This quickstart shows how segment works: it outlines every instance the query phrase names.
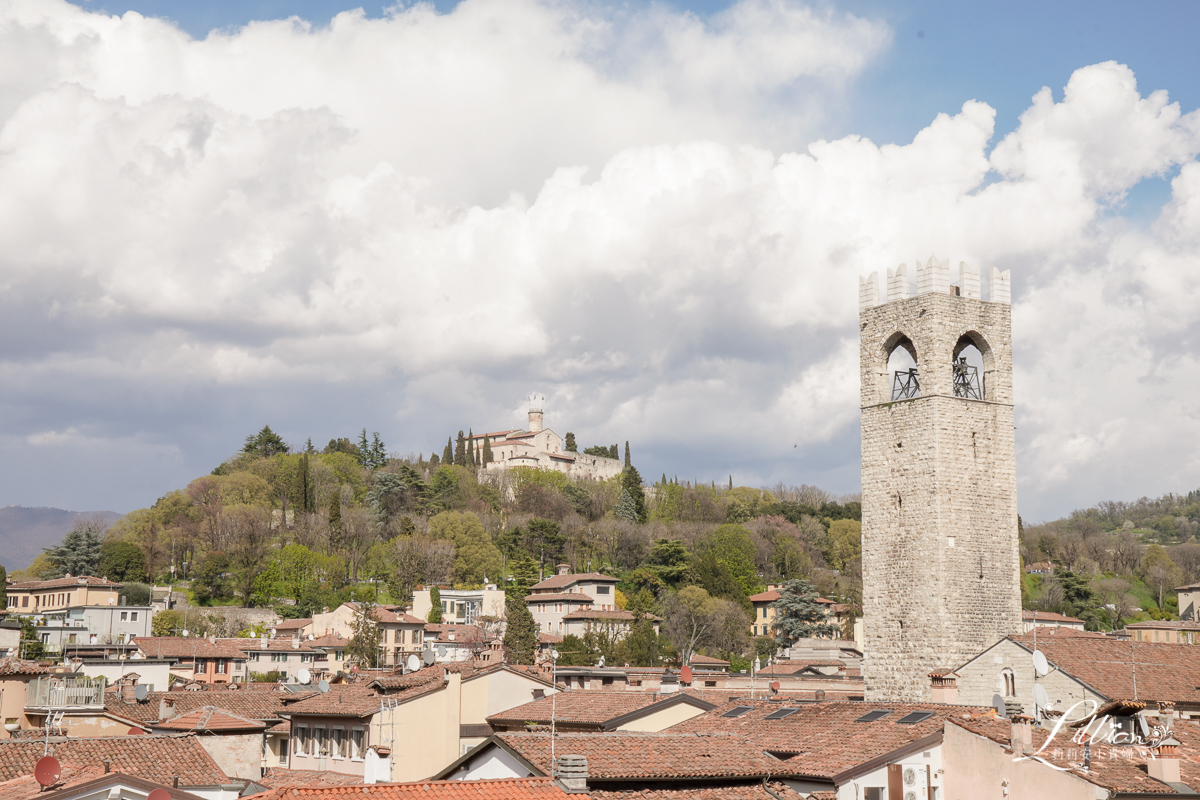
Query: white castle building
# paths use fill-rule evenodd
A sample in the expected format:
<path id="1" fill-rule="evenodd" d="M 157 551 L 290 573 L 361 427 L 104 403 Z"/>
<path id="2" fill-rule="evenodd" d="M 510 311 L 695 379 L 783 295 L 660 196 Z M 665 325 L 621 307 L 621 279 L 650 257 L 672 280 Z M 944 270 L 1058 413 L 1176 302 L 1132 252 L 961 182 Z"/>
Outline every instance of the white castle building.
<path id="1" fill-rule="evenodd" d="M 502 470 L 520 466 L 551 469 L 566 473 L 574 478 L 608 479 L 621 473 L 624 466 L 622 460 L 566 451 L 563 438 L 543 425 L 544 396 L 535 392 L 529 397 L 528 430 L 508 430 L 473 435 L 476 456 L 482 453 L 485 437 L 489 443 L 493 460 L 487 466 L 487 470 Z"/>

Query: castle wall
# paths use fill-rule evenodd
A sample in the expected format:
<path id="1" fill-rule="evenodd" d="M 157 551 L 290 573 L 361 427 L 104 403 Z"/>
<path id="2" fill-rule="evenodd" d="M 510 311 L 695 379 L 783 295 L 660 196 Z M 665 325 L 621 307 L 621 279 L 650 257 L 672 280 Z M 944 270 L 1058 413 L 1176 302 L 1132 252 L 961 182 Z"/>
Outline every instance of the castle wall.
<path id="1" fill-rule="evenodd" d="M 889 303 L 870 305 L 869 286 L 864 287 L 861 320 L 864 663 L 866 700 L 926 701 L 931 697 L 927 674 L 935 668 L 960 666 L 1004 636 L 1020 632 L 1021 622 L 1011 370 L 1010 306 L 936 290 L 908 298 L 906 278 L 890 271 Z M 951 363 L 965 335 L 984 355 L 984 400 L 955 398 Z M 903 337 L 916 359 L 921 382 L 920 397 L 891 403 L 887 358 Z M 944 288 L 944 273 L 930 275 L 918 269 L 918 285 Z M 993 296 L 1002 296 L 993 273 Z"/>

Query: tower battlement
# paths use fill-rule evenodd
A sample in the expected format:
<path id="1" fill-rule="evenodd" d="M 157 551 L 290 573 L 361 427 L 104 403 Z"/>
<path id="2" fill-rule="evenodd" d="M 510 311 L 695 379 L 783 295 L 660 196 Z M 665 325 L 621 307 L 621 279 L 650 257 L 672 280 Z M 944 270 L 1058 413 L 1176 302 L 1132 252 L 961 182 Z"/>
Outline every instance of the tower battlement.
<path id="1" fill-rule="evenodd" d="M 957 285 L 950 284 L 949 261 L 916 263 L 917 292 L 912 293 L 906 264 L 887 271 L 887 300 L 880 303 L 878 272 L 860 280 L 860 334 L 863 544 L 864 672 L 867 700 L 929 701 L 928 675 L 934 669 L 959 666 L 1021 625 L 1012 386 L 1010 273 L 990 270 L 988 301 L 980 298 L 979 268 L 960 264 Z M 902 347 L 916 366 L 889 372 L 889 358 Z M 970 347 L 978 352 L 977 367 L 963 359 Z"/>
<path id="2" fill-rule="evenodd" d="M 886 272 L 885 296 L 881 301 L 879 272 L 873 272 L 868 276 L 859 278 L 860 310 L 909 297 L 933 293 L 946 294 L 982 300 L 980 270 L 978 266 L 960 262 L 956 283 L 951 283 L 949 259 L 939 261 L 932 255 L 927 262 L 915 261 L 916 283 L 915 295 L 909 282 L 907 264 L 901 264 L 894 269 L 888 268 Z M 1011 270 L 1001 271 L 993 266 L 988 273 L 989 302 L 1006 304 L 1011 304 Z"/>

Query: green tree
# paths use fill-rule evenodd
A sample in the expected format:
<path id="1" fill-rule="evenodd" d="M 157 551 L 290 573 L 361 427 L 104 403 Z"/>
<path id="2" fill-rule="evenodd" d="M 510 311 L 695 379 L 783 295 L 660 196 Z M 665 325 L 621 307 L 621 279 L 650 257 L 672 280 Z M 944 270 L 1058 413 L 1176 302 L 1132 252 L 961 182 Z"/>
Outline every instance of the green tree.
<path id="1" fill-rule="evenodd" d="M 208 605 L 213 599 L 222 599 L 232 596 L 227 577 L 227 573 L 230 567 L 229 559 L 222 551 L 209 551 L 194 571 L 191 587 L 193 597 L 199 605 Z"/>
<path id="2" fill-rule="evenodd" d="M 4 566 L 0 563 L 0 608 L 7 608 L 7 592 L 6 590 L 7 574 Z"/>
<path id="3" fill-rule="evenodd" d="M 483 445 L 482 458 L 482 466 L 486 467 L 486 466 L 494 461 L 494 459 L 490 444 L 490 438 L 485 434 Z"/>
<path id="4" fill-rule="evenodd" d="M 1166 590 L 1180 585 L 1184 579 L 1182 570 L 1178 566 L 1170 557 L 1166 549 L 1160 545 L 1150 545 L 1147 549 L 1140 567 L 1140 574 L 1145 584 L 1155 591 L 1157 596 L 1157 604 L 1160 610 L 1163 608 L 1163 595 Z"/>
<path id="5" fill-rule="evenodd" d="M 447 443 L 443 451 L 441 458 L 441 466 L 447 466 L 452 464 L 454 459 L 453 450 L 452 438 L 448 437 Z"/>
<path id="6" fill-rule="evenodd" d="M 659 538 L 654 541 L 645 562 L 645 566 L 657 576 L 664 583 L 671 586 L 678 585 L 688 573 L 690 555 L 682 541 Z"/>
<path id="7" fill-rule="evenodd" d="M 618 445 L 614 443 L 609 448 L 608 457 L 615 459 L 619 458 L 619 452 Z"/>
<path id="8" fill-rule="evenodd" d="M 388 457 L 386 447 L 378 432 L 373 432 L 372 437 L 372 442 L 370 448 L 370 458 L 372 468 L 377 469 L 387 465 Z"/>
<path id="9" fill-rule="evenodd" d="M 372 602 L 358 601 L 356 605 L 351 627 L 352 634 L 345 648 L 346 659 L 366 668 L 378 667 L 380 652 L 381 628 L 376 616 L 376 607 Z"/>
<path id="10" fill-rule="evenodd" d="M 110 540 L 102 543 L 99 550 L 99 574 L 117 582 L 140 581 L 147 579 L 147 567 L 145 554 L 141 547 L 131 542 Z"/>
<path id="11" fill-rule="evenodd" d="M 331 545 L 335 548 L 341 548 L 344 535 L 341 510 L 341 495 L 340 491 L 336 490 L 331 493 L 329 508 L 329 528 Z"/>
<path id="12" fill-rule="evenodd" d="M 623 488 L 613 511 L 615 517 L 637 523 L 640 521 L 637 507 L 632 495 L 629 490 Z"/>
<path id="13" fill-rule="evenodd" d="M 564 448 L 566 452 L 571 452 L 573 453 L 578 452 L 575 436 L 573 432 L 567 432 L 565 436 Z"/>
<path id="14" fill-rule="evenodd" d="M 537 646 L 536 624 L 523 598 L 509 598 L 506 602 L 506 629 L 503 645 L 509 663 L 530 665 L 534 663 L 534 657 Z"/>
<path id="15" fill-rule="evenodd" d="M 429 519 L 428 532 L 433 538 L 451 541 L 455 547 L 455 561 L 453 571 L 453 580 L 456 586 L 478 586 L 485 583 L 487 576 L 499 578 L 502 562 L 501 553 L 486 532 L 477 516 L 471 512 L 445 511 Z"/>
<path id="16" fill-rule="evenodd" d="M 184 628 L 184 614 L 176 609 L 166 609 L 153 615 L 151 623 L 151 635 L 156 637 L 165 636 L 178 636 Z"/>
<path id="17" fill-rule="evenodd" d="M 467 440 L 467 467 L 473 469 L 477 466 L 476 462 L 475 445 L 473 433 L 473 429 L 469 429 Z"/>
<path id="18" fill-rule="evenodd" d="M 454 457 L 454 463 L 456 466 L 467 467 L 466 443 L 466 439 L 462 431 L 459 430 L 455 444 Z"/>
<path id="19" fill-rule="evenodd" d="M 652 620 L 646 616 L 641 616 L 632 626 L 628 634 L 619 644 L 617 650 L 618 660 L 636 667 L 658 667 L 663 663 L 665 652 L 669 647 L 669 642 L 655 631 Z"/>
<path id="20" fill-rule="evenodd" d="M 703 587 L 712 597 L 729 599 L 749 608 L 746 594 L 727 566 L 718 559 L 715 551 L 710 550 L 702 555 L 693 558 L 689 566 L 688 583 Z"/>
<path id="21" fill-rule="evenodd" d="M 324 455 L 331 455 L 337 453 L 342 453 L 354 457 L 356 464 L 361 457 L 361 451 L 349 438 L 339 438 L 331 439 L 322 452 Z"/>
<path id="22" fill-rule="evenodd" d="M 713 599 L 703 588 L 696 586 L 686 586 L 667 598 L 664 604 L 665 632 L 670 641 L 679 651 L 683 663 L 687 664 L 698 648 L 717 644 L 721 639 L 731 610 L 740 615 L 745 621 L 742 637 L 749 626 L 749 621 L 738 607 L 729 601 Z"/>
<path id="23" fill-rule="evenodd" d="M 640 474 L 636 468 L 631 465 L 625 468 L 621 475 L 621 484 L 623 489 L 629 492 L 637 513 L 637 521 L 644 522 L 648 519 L 643 484 Z"/>
<path id="24" fill-rule="evenodd" d="M 630 449 L 628 440 L 626 440 L 624 448 L 624 468 L 627 470 L 632 467 Z"/>
<path id="25" fill-rule="evenodd" d="M 741 598 L 753 594 L 759 590 L 756 562 L 756 549 L 749 531 L 739 525 L 725 524 L 700 539 L 697 544 L 697 554 L 713 553 L 717 561 L 726 568 L 740 587 L 740 597 L 730 598 L 741 602 Z"/>
<path id="26" fill-rule="evenodd" d="M 288 453 L 289 449 L 280 436 L 273 431 L 267 424 L 260 431 L 246 437 L 242 452 L 247 455 L 263 458 L 268 458 L 275 455 Z"/>
<path id="27" fill-rule="evenodd" d="M 40 660 L 45 654 L 45 647 L 34 624 L 33 618 L 28 616 L 20 618 L 20 630 L 19 657 L 31 660 Z"/>
<path id="28" fill-rule="evenodd" d="M 359 440 L 357 445 L 357 449 L 359 453 L 359 464 L 365 468 L 371 468 L 372 460 L 370 450 L 370 443 L 367 437 L 367 432 L 365 426 L 361 431 Z"/>
<path id="29" fill-rule="evenodd" d="M 861 558 L 861 522 L 856 520 L 845 519 L 832 521 L 829 526 L 825 556 L 830 565 L 841 572 L 846 572 L 852 562 Z"/>
<path id="30" fill-rule="evenodd" d="M 590 455 L 599 457 L 608 458 L 612 455 L 610 448 L 607 446 L 598 445 L 585 448 L 584 453 L 586 455 Z"/>
<path id="31" fill-rule="evenodd" d="M 558 666 L 589 666 L 595 664 L 595 655 L 589 649 L 584 639 L 574 634 L 567 634 L 555 648 L 559 654 L 557 661 Z"/>
<path id="32" fill-rule="evenodd" d="M 818 597 L 817 591 L 808 580 L 794 579 L 785 582 L 780 590 L 780 598 L 771 603 L 771 607 L 776 609 L 775 627 L 777 644 L 781 647 L 788 648 L 799 639 L 813 637 L 832 638 L 838 634 L 836 626 L 828 622 L 828 616 L 824 607 L 816 601 Z"/>
<path id="33" fill-rule="evenodd" d="M 121 595 L 125 598 L 126 604 L 134 606 L 150 606 L 152 597 L 152 590 L 150 585 L 139 581 L 130 581 L 123 583 L 121 590 Z"/>
<path id="34" fill-rule="evenodd" d="M 442 624 L 443 618 L 442 603 L 440 597 L 440 588 L 435 585 L 430 588 L 430 596 L 431 608 L 428 614 L 427 622 L 435 624 Z"/>
<path id="35" fill-rule="evenodd" d="M 527 555 L 522 555 L 509 562 L 510 580 L 506 589 L 506 594 L 508 598 L 519 600 L 523 602 L 530 592 L 530 587 L 537 583 L 539 578 L 537 561 Z"/>
<path id="36" fill-rule="evenodd" d="M 43 550 L 54 567 L 54 577 L 96 575 L 98 571 L 100 557 L 101 535 L 106 526 L 100 520 L 79 519 L 58 545 Z"/>

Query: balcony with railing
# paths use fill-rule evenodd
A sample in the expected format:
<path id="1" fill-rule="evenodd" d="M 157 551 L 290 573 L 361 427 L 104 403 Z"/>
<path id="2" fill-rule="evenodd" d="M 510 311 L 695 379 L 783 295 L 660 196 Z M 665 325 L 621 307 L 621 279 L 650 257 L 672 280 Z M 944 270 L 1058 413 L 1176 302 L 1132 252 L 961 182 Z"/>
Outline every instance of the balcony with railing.
<path id="1" fill-rule="evenodd" d="M 25 706 L 26 710 L 78 709 L 87 708 L 103 708 L 105 681 L 101 678 L 57 676 L 41 676 L 28 683 Z"/>

